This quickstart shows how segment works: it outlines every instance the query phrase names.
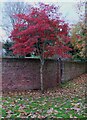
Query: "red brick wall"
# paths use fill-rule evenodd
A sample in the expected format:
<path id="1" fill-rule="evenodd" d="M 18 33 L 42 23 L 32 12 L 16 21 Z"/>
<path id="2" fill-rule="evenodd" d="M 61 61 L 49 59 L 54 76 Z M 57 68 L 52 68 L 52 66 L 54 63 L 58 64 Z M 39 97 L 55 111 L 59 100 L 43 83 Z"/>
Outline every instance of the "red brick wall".
<path id="1" fill-rule="evenodd" d="M 40 89 L 40 60 L 38 59 L 33 59 L 25 58 L 27 59 L 11 58 L 4 58 L 2 61 L 2 89 L 3 91 L 8 90 L 23 90 L 36 89 Z M 43 72 L 44 86 L 45 89 L 51 87 L 57 86 L 58 84 L 59 79 L 58 76 L 58 66 L 56 61 L 51 60 L 47 60 L 45 63 Z"/>
<path id="2" fill-rule="evenodd" d="M 86 69 L 87 63 L 86 62 L 82 62 L 68 61 L 63 61 L 62 65 L 63 63 L 63 71 L 61 81 L 63 82 L 67 82 L 65 81 L 71 80 L 86 72 L 87 70 Z"/>
<path id="3" fill-rule="evenodd" d="M 14 90 L 18 91 L 34 89 L 40 89 L 40 61 L 39 59 L 21 58 L 3 58 L 2 63 L 2 89 L 3 91 L 7 91 L 10 90 L 10 91 Z M 60 63 L 56 61 L 52 60 L 46 60 L 45 63 L 43 71 L 44 89 L 55 87 L 58 85 L 59 81 L 60 81 L 64 82 L 72 79 L 86 72 L 86 63 L 76 62 L 64 61 L 62 64 L 62 78 L 60 78 Z"/>

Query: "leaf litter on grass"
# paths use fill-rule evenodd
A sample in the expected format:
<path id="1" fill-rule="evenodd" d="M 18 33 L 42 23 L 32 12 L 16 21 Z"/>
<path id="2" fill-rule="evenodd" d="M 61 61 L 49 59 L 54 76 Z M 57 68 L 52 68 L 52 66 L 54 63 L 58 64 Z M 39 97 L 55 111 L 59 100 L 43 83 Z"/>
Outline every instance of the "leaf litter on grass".
<path id="1" fill-rule="evenodd" d="M 85 103 L 85 92 L 84 87 L 85 83 L 84 81 L 86 80 L 87 74 L 85 74 L 71 81 L 67 82 L 67 84 L 62 86 L 61 88 L 59 87 L 52 89 L 47 90 L 44 94 L 40 94 L 42 93 L 38 90 L 39 91 L 28 91 L 17 93 L 18 92 L 14 93 L 3 94 L 2 100 L 3 104 L 2 109 L 2 118 L 22 118 L 47 118 L 45 117 L 49 118 L 53 117 L 54 118 L 84 118 L 86 117 L 85 108 L 84 101 Z"/>

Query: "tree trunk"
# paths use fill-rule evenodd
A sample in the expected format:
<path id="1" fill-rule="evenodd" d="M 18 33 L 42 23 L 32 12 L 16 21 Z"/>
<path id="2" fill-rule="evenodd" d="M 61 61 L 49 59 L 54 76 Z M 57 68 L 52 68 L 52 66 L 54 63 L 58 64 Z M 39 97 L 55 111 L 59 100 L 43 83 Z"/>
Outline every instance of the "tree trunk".
<path id="1" fill-rule="evenodd" d="M 40 71 L 40 76 L 41 88 L 41 92 L 44 93 L 44 89 L 43 78 L 43 70 L 44 62 L 45 61 L 41 60 L 41 64 Z"/>

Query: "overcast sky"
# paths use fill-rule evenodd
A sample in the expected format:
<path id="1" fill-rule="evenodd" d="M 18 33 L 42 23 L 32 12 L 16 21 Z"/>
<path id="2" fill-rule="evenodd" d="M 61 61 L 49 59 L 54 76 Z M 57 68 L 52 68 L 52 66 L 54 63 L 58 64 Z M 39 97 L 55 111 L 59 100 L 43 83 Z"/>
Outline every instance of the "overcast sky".
<path id="1" fill-rule="evenodd" d="M 86 1 L 84 0 L 50 0 L 52 1 L 48 0 L 36 0 L 36 2 L 43 2 L 47 3 L 52 2 L 73 2 Z M 21 2 L 19 1 L 26 2 L 35 2 L 35 0 L 0 0 L 2 2 L 19 2 L 17 1 Z"/>
<path id="2" fill-rule="evenodd" d="M 19 2 L 17 1 L 21 2 L 19 1 L 24 2 L 29 2 L 30 4 L 34 4 L 39 2 L 50 3 L 55 3 L 57 6 L 57 4 L 60 5 L 60 13 L 61 11 L 63 15 L 61 16 L 65 18 L 65 20 L 71 24 L 78 22 L 79 18 L 77 13 L 76 12 L 75 7 L 77 3 L 78 2 L 82 0 L 36 0 L 36 3 L 35 0 L 2 0 L 4 1 L 0 1 L 0 23 L 1 25 L 2 14 L 1 10 L 2 10 L 4 2 Z M 0 40 L 3 39 L 1 38 L 5 36 L 5 31 L 2 30 L 0 26 L 0 37 L 1 35 Z"/>

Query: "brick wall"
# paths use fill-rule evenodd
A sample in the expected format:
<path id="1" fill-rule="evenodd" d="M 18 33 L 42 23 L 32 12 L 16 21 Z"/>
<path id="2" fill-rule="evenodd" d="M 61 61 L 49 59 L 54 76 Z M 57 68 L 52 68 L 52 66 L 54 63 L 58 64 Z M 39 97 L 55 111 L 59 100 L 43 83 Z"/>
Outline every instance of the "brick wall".
<path id="1" fill-rule="evenodd" d="M 3 91 L 8 90 L 23 90 L 36 89 L 40 89 L 40 60 L 38 59 L 31 59 L 25 58 L 27 59 L 11 58 L 4 58 L 2 61 L 2 89 Z M 58 71 L 59 73 L 58 68 L 58 64 L 56 61 L 51 60 L 47 60 L 45 63 L 43 71 L 44 87 L 45 89 L 48 88 L 52 87 L 57 86 L 59 79 L 58 74 L 59 76 Z"/>
<path id="2" fill-rule="evenodd" d="M 3 58 L 2 61 L 2 90 L 5 91 L 11 90 L 9 91 L 15 90 L 17 91 L 35 89 L 40 89 L 40 61 L 39 59 L 21 58 Z M 46 60 L 45 63 L 43 71 L 44 87 L 44 89 L 55 87 L 57 86 L 60 80 L 63 82 L 69 80 L 70 80 L 80 75 L 86 71 L 86 65 L 85 63 L 77 62 L 72 62 L 64 61 L 62 64 L 62 80 L 60 75 L 61 71 L 60 67 L 60 63 L 54 60 Z"/>
<path id="3" fill-rule="evenodd" d="M 63 61 L 62 66 L 62 70 L 63 68 L 62 72 L 62 76 L 61 81 L 64 82 L 72 79 L 75 78 L 80 75 L 86 72 L 87 71 L 86 68 L 87 63 L 85 62 L 81 62 L 67 61 Z"/>

